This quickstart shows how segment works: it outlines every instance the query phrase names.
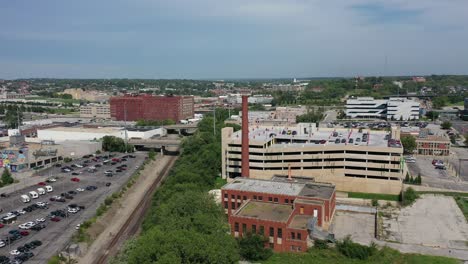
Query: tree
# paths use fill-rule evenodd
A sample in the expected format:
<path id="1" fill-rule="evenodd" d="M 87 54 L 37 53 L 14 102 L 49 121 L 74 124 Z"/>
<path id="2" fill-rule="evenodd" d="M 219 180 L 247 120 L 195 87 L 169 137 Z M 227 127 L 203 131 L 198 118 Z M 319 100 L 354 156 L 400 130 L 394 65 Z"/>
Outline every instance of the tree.
<path id="1" fill-rule="evenodd" d="M 406 136 L 402 136 L 400 140 L 403 145 L 403 146 L 405 153 L 413 153 L 413 152 L 417 145 L 416 143 L 416 139 L 412 136 L 408 135 Z"/>
<path id="2" fill-rule="evenodd" d="M 433 120 L 433 121 L 438 119 L 439 115 L 439 113 L 438 112 L 430 111 L 426 113 L 426 117 L 427 117 Z"/>
<path id="3" fill-rule="evenodd" d="M 254 261 L 265 260 L 269 258 L 272 254 L 272 250 L 269 248 L 265 248 L 265 244 L 268 240 L 265 237 L 255 234 L 248 233 L 248 234 L 239 240 L 240 255 L 247 260 Z"/>
<path id="4" fill-rule="evenodd" d="M 420 185 L 421 185 L 422 181 L 421 174 L 419 173 L 415 180 L 415 184 Z"/>
<path id="5" fill-rule="evenodd" d="M 405 183 L 409 183 L 410 181 L 410 177 L 408 171 L 405 177 L 404 182 Z"/>
<path id="6" fill-rule="evenodd" d="M 415 190 L 413 188 L 409 187 L 401 194 L 401 201 L 403 206 L 407 206 L 412 204 L 419 196 Z"/>
<path id="7" fill-rule="evenodd" d="M 441 128 L 444 129 L 450 129 L 452 127 L 452 123 L 448 121 L 444 121 L 441 125 Z"/>
<path id="8" fill-rule="evenodd" d="M 436 97 L 432 100 L 433 108 L 438 109 L 439 109 L 447 105 L 448 103 L 448 97 L 444 96 L 440 96 Z"/>
<path id="9" fill-rule="evenodd" d="M 156 154 L 154 150 L 152 149 L 151 149 L 148 154 L 148 158 L 152 160 L 155 160 Z"/>
<path id="10" fill-rule="evenodd" d="M 121 152 L 133 152 L 134 150 L 133 146 L 128 144 L 125 144 L 125 142 L 123 139 L 113 136 L 104 136 L 102 139 L 102 147 L 104 151 Z"/>
<path id="11" fill-rule="evenodd" d="M 4 170 L 1 177 L 1 182 L 2 180 L 3 185 L 8 185 L 13 183 L 14 181 L 14 180 L 9 170 L 7 169 L 9 168 L 4 168 Z"/>

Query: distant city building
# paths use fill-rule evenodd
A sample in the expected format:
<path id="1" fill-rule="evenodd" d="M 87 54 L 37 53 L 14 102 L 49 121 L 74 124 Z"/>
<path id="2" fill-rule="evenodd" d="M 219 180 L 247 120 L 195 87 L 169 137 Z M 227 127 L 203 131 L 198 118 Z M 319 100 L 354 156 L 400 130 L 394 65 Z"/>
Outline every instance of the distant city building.
<path id="1" fill-rule="evenodd" d="M 311 182 L 311 180 L 280 177 L 275 177 L 271 180 L 252 179 L 239 177 L 222 187 L 222 203 L 228 216 L 232 235 L 237 238 L 245 236 L 249 233 L 262 235 L 268 239 L 268 247 L 278 252 L 306 252 L 316 232 L 321 229 L 328 230 L 335 211 L 336 195 L 334 186 L 329 184 L 319 184 Z"/>
<path id="2" fill-rule="evenodd" d="M 109 119 L 111 118 L 110 109 L 110 105 L 108 104 L 86 104 L 88 105 L 84 105 L 80 106 L 80 117 L 85 118 Z"/>
<path id="3" fill-rule="evenodd" d="M 25 98 L 26 95 L 21 93 L 11 92 L 2 92 L 4 93 L 0 93 L 0 99 L 21 99 Z"/>
<path id="4" fill-rule="evenodd" d="M 273 96 L 269 95 L 251 95 L 253 96 L 249 96 L 248 101 L 249 104 L 270 104 L 273 100 Z M 226 99 L 227 103 L 232 104 L 241 104 L 242 100 L 241 98 L 241 94 L 229 94 Z"/>
<path id="5" fill-rule="evenodd" d="M 418 83 L 422 83 L 426 82 L 426 78 L 424 77 L 413 77 L 412 79 L 413 81 Z"/>
<path id="6" fill-rule="evenodd" d="M 171 119 L 176 122 L 187 119 L 193 118 L 194 112 L 194 100 L 193 96 L 161 96 L 143 95 L 133 96 L 125 95 L 127 96 L 111 97 L 110 100 L 110 106 L 111 118 L 114 120 L 125 121 L 150 120 L 162 120 Z"/>
<path id="7" fill-rule="evenodd" d="M 80 88 L 71 88 L 69 89 L 65 89 L 62 94 L 69 94 L 73 97 L 71 98 L 78 100 L 97 101 L 101 102 L 106 101 L 111 97 L 107 94 L 103 92 L 92 90 L 84 90 Z"/>
<path id="8" fill-rule="evenodd" d="M 379 99 L 377 100 L 371 97 L 359 97 L 354 99 L 348 99 L 346 103 L 346 116 L 350 118 L 384 118 L 390 120 L 419 120 L 420 103 L 415 101 L 404 98 Z"/>

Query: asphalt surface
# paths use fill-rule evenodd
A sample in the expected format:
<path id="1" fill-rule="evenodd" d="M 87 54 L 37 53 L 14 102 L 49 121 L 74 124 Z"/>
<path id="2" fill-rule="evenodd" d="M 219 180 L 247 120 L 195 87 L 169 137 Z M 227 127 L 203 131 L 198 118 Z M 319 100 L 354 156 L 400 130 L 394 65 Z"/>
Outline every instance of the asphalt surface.
<path id="1" fill-rule="evenodd" d="M 54 188 L 52 192 L 42 195 L 28 203 L 23 203 L 19 197 L 42 186 L 37 185 L 20 189 L 10 193 L 8 198 L 0 197 L 0 206 L 3 210 L 1 214 L 2 218 L 8 212 L 21 209 L 37 202 L 49 202 L 48 209 L 37 209 L 31 212 L 18 216 L 17 221 L 12 224 L 6 224 L 0 231 L 0 239 L 5 240 L 9 231 L 14 229 L 19 230 L 18 225 L 41 218 L 47 219 L 44 223 L 47 227 L 39 231 L 29 230 L 30 235 L 23 237 L 0 249 L 0 255 L 10 257 L 10 251 L 34 240 L 40 240 L 43 244 L 35 249 L 31 250 L 35 255 L 26 263 L 46 263 L 50 257 L 56 254 L 66 246 L 74 233 L 77 232 L 75 228 L 77 224 L 81 223 L 95 215 L 96 210 L 106 197 L 119 190 L 121 187 L 139 166 L 143 163 L 145 155 L 142 153 L 135 153 L 136 158 L 130 158 L 126 161 L 112 165 L 110 163 L 99 168 L 97 172 L 91 173 L 87 172 L 87 168 L 76 168 L 74 172 L 83 172 L 79 176 L 71 175 L 71 173 L 62 173 L 58 167 L 53 167 L 40 173 L 44 180 L 52 176 L 58 180 L 52 183 L 46 183 Z M 60 209 L 66 210 L 68 205 L 73 203 L 74 204 L 85 206 L 85 209 L 75 214 L 70 213 L 69 217 L 63 218 L 58 222 L 52 222 L 48 216 L 53 211 Z M 65 203 L 52 201 L 48 200 L 53 196 L 80 188 L 85 189 L 88 185 L 93 185 L 99 187 L 93 191 L 85 190 L 76 194 L 72 200 L 67 199 Z M 110 170 L 115 171 L 117 166 L 123 164 L 127 164 L 127 170 L 118 173 L 114 173 L 114 177 L 106 177 L 103 171 Z M 82 164 L 82 160 L 76 160 L 67 164 L 68 165 L 79 163 Z M 74 182 L 70 180 L 74 177 L 80 178 L 80 182 Z M 90 162 L 88 167 L 97 164 L 103 162 Z M 123 154 L 115 156 L 120 158 Z M 110 187 L 105 185 L 110 182 Z"/>

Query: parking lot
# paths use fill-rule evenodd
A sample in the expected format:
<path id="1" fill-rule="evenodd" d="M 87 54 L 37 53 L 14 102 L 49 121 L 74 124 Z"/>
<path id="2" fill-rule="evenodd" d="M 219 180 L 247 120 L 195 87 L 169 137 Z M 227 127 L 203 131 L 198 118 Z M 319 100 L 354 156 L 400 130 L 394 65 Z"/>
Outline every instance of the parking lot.
<path id="1" fill-rule="evenodd" d="M 81 168 L 75 168 L 70 172 L 62 172 L 60 167 L 53 167 L 40 173 L 45 181 L 49 178 L 55 178 L 56 182 L 47 182 L 46 184 L 52 186 L 53 191 L 45 193 L 27 203 L 22 202 L 20 196 L 44 187 L 37 185 L 21 189 L 0 198 L 1 217 L 5 217 L 8 212 L 16 211 L 17 217 L 15 223 L 5 224 L 0 230 L 0 238 L 5 244 L 0 250 L 0 256 L 13 257 L 9 252 L 35 240 L 41 241 L 42 245 L 30 250 L 34 255 L 27 263 L 46 263 L 49 258 L 63 248 L 76 230 L 77 225 L 92 217 L 95 213 L 97 208 L 104 200 L 108 196 L 119 189 L 143 162 L 145 154 L 141 153 L 135 153 L 135 158 L 128 157 L 126 161 L 117 162 L 113 165 L 109 163 L 96 168 L 96 172 L 88 172 L 88 168 L 102 163 L 103 159 L 92 161 L 92 156 L 86 164 L 83 159 L 71 162 L 65 165 L 79 164 L 88 166 Z M 36 222 L 42 218 L 46 221 L 37 223 L 46 227 L 38 231 L 30 229 L 20 229 L 19 225 L 28 222 Z M 45 208 L 37 208 L 30 212 L 20 212 L 25 208 L 38 202 L 48 203 Z M 62 209 L 65 213 L 64 217 L 56 217 L 57 222 L 51 221 L 50 212 Z M 51 201 L 50 197 L 64 195 L 69 192 L 73 193 L 66 196 L 70 197 L 64 202 Z M 7 243 L 14 235 L 12 230 L 27 231 L 29 235 L 15 235 L 20 239 Z M 76 212 L 72 210 L 68 211 L 68 207 L 71 203 L 85 208 Z M 116 168 L 126 163 L 126 169 L 116 173 Z M 108 170 L 113 170 L 113 177 L 106 177 L 104 172 Z M 87 186 L 94 186 L 98 188 L 93 190 Z M 79 182 L 70 180 L 78 177 Z M 125 155 L 118 155 L 113 158 L 120 158 Z M 84 189 L 78 191 L 78 188 Z"/>
<path id="2" fill-rule="evenodd" d="M 368 244 L 374 239 L 375 235 L 375 215 L 373 214 L 342 211 L 336 210 L 334 218 L 332 228 L 330 231 L 334 234 L 336 239 L 343 239 L 350 234 L 352 240 L 364 244 Z"/>

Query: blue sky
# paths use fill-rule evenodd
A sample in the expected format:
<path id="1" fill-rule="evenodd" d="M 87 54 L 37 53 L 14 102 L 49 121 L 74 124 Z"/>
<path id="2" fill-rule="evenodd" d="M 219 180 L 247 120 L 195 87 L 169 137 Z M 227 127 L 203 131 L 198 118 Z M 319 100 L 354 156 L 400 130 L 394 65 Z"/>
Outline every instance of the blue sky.
<path id="1" fill-rule="evenodd" d="M 0 0 L 0 78 L 56 77 L 61 78 L 246 78 L 278 78 L 369 75 L 468 74 L 468 0 L 327 0 L 86 0 L 74 1 L 52 0 Z"/>

